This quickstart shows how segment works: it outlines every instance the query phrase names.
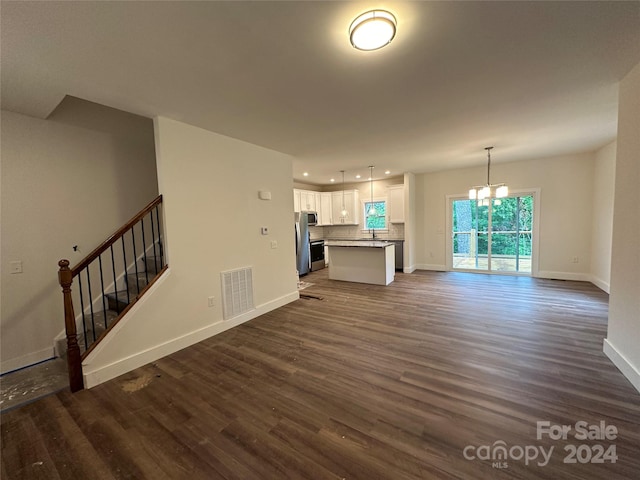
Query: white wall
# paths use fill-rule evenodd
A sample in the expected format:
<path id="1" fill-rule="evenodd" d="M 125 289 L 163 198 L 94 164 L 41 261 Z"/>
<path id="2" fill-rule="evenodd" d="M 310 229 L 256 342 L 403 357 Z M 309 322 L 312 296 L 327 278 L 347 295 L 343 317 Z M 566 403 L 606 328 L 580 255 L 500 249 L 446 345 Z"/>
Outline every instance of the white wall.
<path id="1" fill-rule="evenodd" d="M 2 216 L 1 247 L 1 369 L 5 372 L 53 357 L 53 339 L 64 327 L 61 290 L 57 278 L 57 262 L 65 257 L 75 264 L 157 195 L 153 122 L 148 119 L 73 98 L 68 96 L 47 121 L 2 110 L 1 134 L 2 174 L 1 202 Z M 9 274 L 10 261 L 23 261 L 23 274 Z M 82 250 L 77 253 L 71 248 L 78 244 Z"/>
<path id="2" fill-rule="evenodd" d="M 590 280 L 590 272 L 592 215 L 591 211 L 595 154 L 587 153 L 529 161 L 492 164 L 491 174 L 493 182 L 507 182 L 511 191 L 540 188 L 539 263 L 539 277 Z M 416 175 L 416 267 L 427 269 L 446 269 L 446 239 L 447 235 L 446 202 L 447 195 L 460 195 L 465 198 L 471 185 L 482 183 L 486 177 L 486 163 L 479 167 Z M 572 263 L 573 257 L 578 257 L 578 263 Z"/>
<path id="3" fill-rule="evenodd" d="M 86 386 L 90 387 L 206 338 L 298 298 L 295 260 L 292 165 L 292 157 L 165 118 L 159 118 L 155 121 L 160 191 L 163 195 L 167 254 L 169 270 L 92 353 L 83 364 Z M 252 266 L 256 310 L 233 320 L 222 321 L 220 271 Z M 258 190 L 269 190 L 273 196 L 271 201 L 258 200 Z M 208 308 L 208 296 L 216 296 L 216 306 Z M 259 229 L 263 226 L 269 227 L 269 235 L 262 236 Z M 271 249 L 271 241 L 277 241 L 279 248 Z"/>
<path id="4" fill-rule="evenodd" d="M 610 295 L 608 335 L 603 350 L 640 392 L 640 216 L 637 203 L 638 189 L 640 182 L 640 63 L 620 82 L 617 148 L 617 154 L 615 172 L 615 190 L 611 270 L 611 291 Z"/>
<path id="5" fill-rule="evenodd" d="M 593 191 L 591 262 L 591 281 L 607 293 L 610 291 L 611 247 L 612 239 L 615 179 L 616 142 L 613 142 L 596 152 L 595 161 Z"/>
<path id="6" fill-rule="evenodd" d="M 416 203 L 416 188 L 415 175 L 412 173 L 405 173 L 404 177 L 405 193 L 405 198 L 404 202 L 405 208 L 405 221 L 404 236 L 405 240 L 404 249 L 404 273 L 411 273 L 416 269 L 415 265 L 416 237 L 416 220 L 418 217 L 418 206 Z"/>

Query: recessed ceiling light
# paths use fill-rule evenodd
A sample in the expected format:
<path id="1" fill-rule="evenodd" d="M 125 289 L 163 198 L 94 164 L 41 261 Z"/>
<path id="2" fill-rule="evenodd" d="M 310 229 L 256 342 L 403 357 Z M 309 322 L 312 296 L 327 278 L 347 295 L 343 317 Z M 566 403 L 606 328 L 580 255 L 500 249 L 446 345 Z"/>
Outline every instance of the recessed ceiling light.
<path id="1" fill-rule="evenodd" d="M 357 49 L 367 51 L 376 50 L 383 47 L 392 41 L 395 35 L 397 22 L 393 14 L 387 11 L 381 10 L 371 10 L 360 15 L 352 22 L 349 28 L 349 33 L 351 44 Z"/>
<path id="2" fill-rule="evenodd" d="M 389 170 L 387 170 L 384 172 L 386 176 L 387 175 L 388 175 L 392 172 Z"/>
<path id="3" fill-rule="evenodd" d="M 335 179 L 333 178 L 331 178 L 330 181 L 330 182 L 334 183 L 332 182 L 335 182 Z"/>
<path id="4" fill-rule="evenodd" d="M 308 172 L 304 172 L 303 175 L 304 176 L 306 177 L 310 175 L 309 174 Z"/>
<path id="5" fill-rule="evenodd" d="M 357 174 L 355 178 L 358 179 L 362 178 L 361 177 L 361 175 Z"/>

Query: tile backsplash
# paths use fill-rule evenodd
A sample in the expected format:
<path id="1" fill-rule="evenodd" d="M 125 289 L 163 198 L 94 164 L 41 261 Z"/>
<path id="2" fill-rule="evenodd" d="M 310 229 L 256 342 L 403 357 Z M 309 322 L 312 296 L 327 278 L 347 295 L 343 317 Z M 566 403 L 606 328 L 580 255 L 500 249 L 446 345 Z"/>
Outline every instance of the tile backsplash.
<path id="1" fill-rule="evenodd" d="M 311 239 L 352 239 L 371 238 L 371 234 L 369 230 L 363 230 L 361 225 L 352 225 L 348 226 L 337 225 L 333 226 L 317 226 L 309 227 Z M 376 231 L 376 238 L 384 239 L 399 240 L 404 239 L 404 224 L 390 224 L 388 230 L 384 232 Z"/>

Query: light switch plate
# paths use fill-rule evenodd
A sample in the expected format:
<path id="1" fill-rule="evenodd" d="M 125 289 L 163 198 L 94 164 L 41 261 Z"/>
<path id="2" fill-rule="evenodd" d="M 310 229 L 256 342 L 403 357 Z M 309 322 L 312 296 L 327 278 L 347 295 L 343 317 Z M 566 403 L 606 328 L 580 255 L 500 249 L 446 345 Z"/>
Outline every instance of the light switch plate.
<path id="1" fill-rule="evenodd" d="M 11 261 L 10 264 L 10 273 L 12 274 L 16 274 L 23 273 L 22 262 L 23 261 Z"/>

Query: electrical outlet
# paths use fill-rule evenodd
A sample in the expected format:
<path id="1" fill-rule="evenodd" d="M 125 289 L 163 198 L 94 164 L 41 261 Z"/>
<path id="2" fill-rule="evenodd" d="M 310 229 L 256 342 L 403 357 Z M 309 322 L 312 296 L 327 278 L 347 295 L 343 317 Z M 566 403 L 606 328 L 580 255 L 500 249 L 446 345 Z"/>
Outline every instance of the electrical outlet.
<path id="1" fill-rule="evenodd" d="M 272 249 L 276 249 L 278 248 L 278 244 L 276 240 L 272 240 L 271 243 L 271 247 Z"/>
<path id="2" fill-rule="evenodd" d="M 261 227 L 261 234 L 264 235 L 268 235 L 269 231 L 268 233 L 268 227 Z"/>
<path id="3" fill-rule="evenodd" d="M 208 307 L 214 307 L 215 305 L 215 298 L 214 296 L 210 296 L 209 298 L 208 296 Z"/>
<path id="4" fill-rule="evenodd" d="M 574 256 L 572 259 L 572 263 L 579 263 L 579 258 L 578 256 Z"/>

